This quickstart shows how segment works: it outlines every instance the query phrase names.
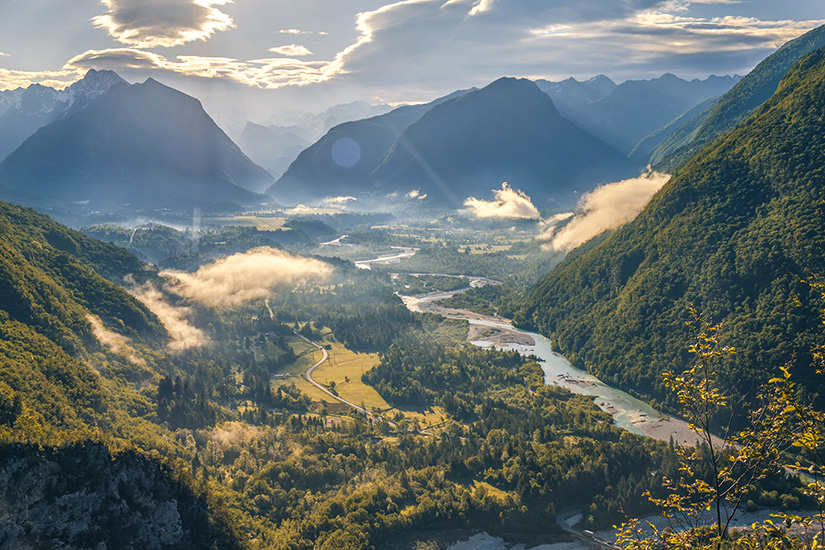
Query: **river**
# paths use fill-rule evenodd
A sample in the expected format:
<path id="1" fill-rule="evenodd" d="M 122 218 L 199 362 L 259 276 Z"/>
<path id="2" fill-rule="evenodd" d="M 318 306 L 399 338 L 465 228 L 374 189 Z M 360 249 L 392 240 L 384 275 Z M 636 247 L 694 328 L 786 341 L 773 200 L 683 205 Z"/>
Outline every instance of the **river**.
<path id="1" fill-rule="evenodd" d="M 448 309 L 434 303 L 440 300 L 468 290 L 462 290 L 418 296 L 401 296 L 410 311 L 437 313 L 447 317 L 467 320 L 472 325 L 503 331 L 517 337 L 493 341 L 481 339 L 471 341 L 476 345 L 487 347 L 494 345 L 501 348 L 516 350 L 523 355 L 533 355 L 537 357 L 545 375 L 545 382 L 549 385 L 558 385 L 578 394 L 594 396 L 594 402 L 603 410 L 611 414 L 616 425 L 635 434 L 644 435 L 665 441 L 673 440 L 684 445 L 694 445 L 699 438 L 683 420 L 662 414 L 649 405 L 621 390 L 611 387 L 587 372 L 574 366 L 562 356 L 553 352 L 549 339 L 539 334 L 515 328 L 508 319 L 482 316 L 465 310 Z"/>

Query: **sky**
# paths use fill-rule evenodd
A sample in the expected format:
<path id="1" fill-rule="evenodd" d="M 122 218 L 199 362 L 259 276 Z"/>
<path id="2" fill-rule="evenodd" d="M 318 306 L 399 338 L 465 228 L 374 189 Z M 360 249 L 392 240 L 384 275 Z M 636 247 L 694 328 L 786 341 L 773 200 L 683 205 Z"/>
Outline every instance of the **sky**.
<path id="1" fill-rule="evenodd" d="M 581 80 L 603 73 L 617 82 L 655 77 L 669 71 L 684 78 L 703 78 L 711 74 L 744 74 L 785 42 L 825 22 L 825 2 L 819 0 L 401 0 L 101 0 L 0 0 L 0 91 L 38 83 L 61 88 L 80 78 L 90 68 L 114 70 L 131 83 L 151 77 L 199 98 L 215 119 L 269 123 L 288 111 L 320 112 L 330 106 L 357 100 L 392 104 L 428 101 L 455 90 L 484 85 L 502 76 L 561 80 L 571 76 Z"/>

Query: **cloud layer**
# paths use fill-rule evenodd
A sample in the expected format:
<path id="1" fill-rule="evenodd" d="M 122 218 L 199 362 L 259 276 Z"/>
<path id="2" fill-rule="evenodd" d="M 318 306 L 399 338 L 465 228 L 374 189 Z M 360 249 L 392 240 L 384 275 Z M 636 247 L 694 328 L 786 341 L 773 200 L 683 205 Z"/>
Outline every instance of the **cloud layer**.
<path id="1" fill-rule="evenodd" d="M 464 203 L 469 213 L 478 218 L 519 219 L 538 219 L 540 215 L 538 210 L 532 203 L 530 197 L 521 191 L 512 189 L 505 181 L 501 189 L 493 190 L 494 200 L 486 201 L 472 197 L 467 198 Z"/>
<path id="2" fill-rule="evenodd" d="M 108 8 L 106 13 L 93 18 L 96 27 L 105 29 L 114 38 L 123 44 L 143 48 L 178 46 L 189 42 L 207 39 L 216 32 L 226 30 L 234 25 L 230 17 L 215 7 L 229 3 L 232 0 L 102 0 L 102 4 Z"/>
<path id="3" fill-rule="evenodd" d="M 653 196 L 670 178 L 669 174 L 650 172 L 639 177 L 605 185 L 584 196 L 580 202 L 579 211 L 575 215 L 563 214 L 545 222 L 545 229 L 538 238 L 546 242 L 549 248 L 559 251 L 569 251 L 606 230 L 615 229 L 633 220 L 641 211 Z"/>
<path id="4" fill-rule="evenodd" d="M 161 273 L 168 281 L 167 289 L 176 294 L 203 305 L 215 307 L 222 306 L 236 306 L 254 299 L 267 297 L 276 285 L 296 283 L 312 278 L 324 277 L 330 274 L 332 269 L 329 264 L 318 260 L 294 256 L 280 250 L 267 247 L 258 247 L 247 252 L 232 255 L 203 266 L 194 273 L 173 272 L 169 271 Z"/>

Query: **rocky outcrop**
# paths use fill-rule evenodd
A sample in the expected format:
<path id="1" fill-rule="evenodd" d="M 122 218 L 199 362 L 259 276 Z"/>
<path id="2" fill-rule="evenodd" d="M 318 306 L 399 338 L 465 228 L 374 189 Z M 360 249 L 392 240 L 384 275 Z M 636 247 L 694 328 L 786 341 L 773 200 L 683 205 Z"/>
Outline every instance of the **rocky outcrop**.
<path id="1" fill-rule="evenodd" d="M 0 446 L 0 514 L 0 548 L 50 548 L 54 549 L 87 548 L 91 549 L 138 548 L 142 550 L 176 548 L 240 547 L 224 525 L 211 519 L 208 505 L 186 486 L 172 478 L 168 467 L 137 452 L 127 451 L 114 456 L 102 443 L 77 443 L 66 447 L 42 449 L 28 445 Z"/>

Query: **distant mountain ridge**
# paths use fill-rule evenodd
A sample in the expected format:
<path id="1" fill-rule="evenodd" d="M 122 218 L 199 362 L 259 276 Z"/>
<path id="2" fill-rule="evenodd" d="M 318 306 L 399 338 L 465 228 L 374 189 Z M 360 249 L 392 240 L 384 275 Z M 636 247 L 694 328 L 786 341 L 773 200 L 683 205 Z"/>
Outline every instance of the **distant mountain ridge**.
<path id="1" fill-rule="evenodd" d="M 204 111 L 199 101 L 149 78 L 142 84 L 128 85 L 122 81 L 114 85 L 101 97 L 82 109 L 77 102 L 69 105 L 69 115 L 41 128 L 0 164 L 0 197 L 24 204 L 41 207 L 76 205 L 90 209 L 103 208 L 156 209 L 160 208 L 189 209 L 196 207 L 211 209 L 233 209 L 240 205 L 257 203 L 267 199 L 249 190 L 267 186 L 273 180 L 268 173 L 248 159 Z M 89 96 L 77 95 L 81 103 Z"/>
<path id="2" fill-rule="evenodd" d="M 737 125 L 774 94 L 780 81 L 789 69 L 799 60 L 810 53 L 825 46 L 825 26 L 820 26 L 785 44 L 761 62 L 711 107 L 700 113 L 687 124 L 677 129 L 652 152 L 650 159 L 650 163 L 663 170 L 671 170 L 695 154 L 714 139 Z"/>
<path id="3" fill-rule="evenodd" d="M 703 80 L 685 80 L 668 72 L 660 77 L 648 80 L 629 80 L 617 85 L 603 74 L 583 82 L 570 79 L 560 82 L 536 81 L 540 88 L 551 97 L 561 113 L 585 129 L 627 155 L 643 138 L 667 125 L 684 112 L 709 98 L 723 94 L 736 84 L 738 77 L 712 75 Z"/>
<path id="4" fill-rule="evenodd" d="M 459 208 L 468 196 L 486 196 L 505 181 L 531 195 L 544 206 L 568 207 L 575 204 L 581 193 L 591 190 L 596 184 L 627 176 L 634 171 L 621 154 L 561 116 L 550 98 L 529 80 L 502 78 L 481 89 L 455 93 L 425 105 L 402 107 L 380 117 L 340 125 L 303 152 L 268 192 L 278 199 L 289 200 L 321 199 L 325 196 L 351 195 L 400 196 L 415 190 L 426 195 L 436 204 Z"/>

